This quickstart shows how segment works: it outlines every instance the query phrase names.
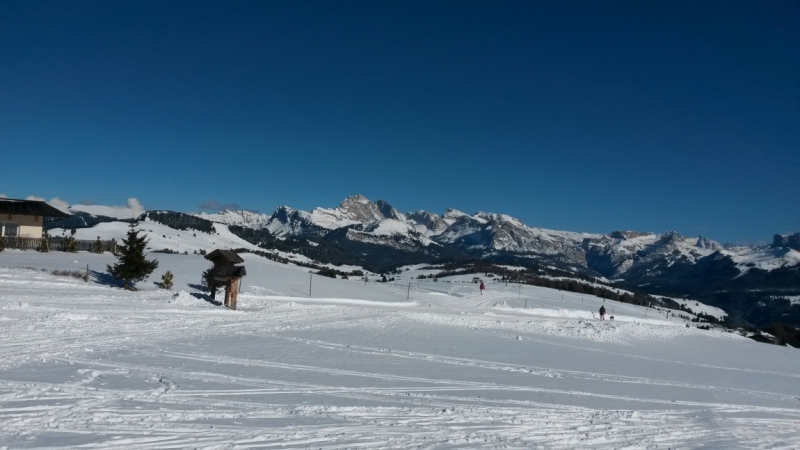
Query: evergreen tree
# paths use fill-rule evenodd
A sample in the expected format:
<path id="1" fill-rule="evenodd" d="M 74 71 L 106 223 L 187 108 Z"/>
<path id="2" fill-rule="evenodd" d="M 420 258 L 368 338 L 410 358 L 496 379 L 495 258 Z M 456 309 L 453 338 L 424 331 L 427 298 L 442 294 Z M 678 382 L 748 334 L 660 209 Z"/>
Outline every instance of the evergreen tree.
<path id="1" fill-rule="evenodd" d="M 70 236 L 66 238 L 65 243 L 65 252 L 74 253 L 78 252 L 77 251 L 77 242 L 73 236 Z"/>
<path id="2" fill-rule="evenodd" d="M 41 240 L 40 247 L 39 245 L 38 251 L 43 252 L 49 252 L 49 234 L 45 231 Z"/>
<path id="3" fill-rule="evenodd" d="M 113 277 L 123 281 L 125 289 L 134 289 L 133 286 L 136 282 L 145 280 L 158 266 L 158 260 L 146 260 L 144 254 L 145 249 L 148 241 L 144 236 L 139 236 L 140 230 L 135 229 L 136 223 L 132 222 L 129 228 L 126 239 L 123 239 L 123 244 L 119 246 L 118 263 L 113 266 L 107 266 L 108 273 Z"/>
<path id="4" fill-rule="evenodd" d="M 161 288 L 170 290 L 173 286 L 173 274 L 168 270 L 162 275 L 162 279 L 160 285 Z"/>
<path id="5" fill-rule="evenodd" d="M 102 244 L 99 235 L 97 239 L 93 244 L 92 249 L 92 253 L 96 253 L 98 254 L 103 253 L 103 249 Z"/>
<path id="6" fill-rule="evenodd" d="M 0 237 L 0 252 L 4 251 L 5 247 L 5 238 L 1 236 Z"/>
<path id="7" fill-rule="evenodd" d="M 212 267 L 203 272 L 202 277 L 204 283 L 210 294 L 213 299 L 218 291 L 223 286 L 216 283 L 214 279 L 213 272 L 214 267 Z"/>

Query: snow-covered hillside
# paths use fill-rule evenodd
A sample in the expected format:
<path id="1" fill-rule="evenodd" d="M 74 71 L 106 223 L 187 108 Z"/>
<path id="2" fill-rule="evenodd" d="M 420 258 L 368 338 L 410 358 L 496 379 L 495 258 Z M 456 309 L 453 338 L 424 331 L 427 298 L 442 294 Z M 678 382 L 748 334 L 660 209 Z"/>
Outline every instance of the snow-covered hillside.
<path id="1" fill-rule="evenodd" d="M 236 211 L 228 210 L 222 210 L 214 214 L 203 213 L 203 212 L 195 214 L 198 217 L 217 223 L 228 225 L 235 225 L 255 229 L 260 229 L 266 227 L 269 222 L 270 216 L 243 210 Z"/>
<path id="2" fill-rule="evenodd" d="M 92 205 L 79 204 L 71 205 L 65 208 L 65 212 L 84 212 L 96 216 L 102 216 L 120 219 L 133 219 L 138 217 L 145 212 L 145 208 L 134 198 L 130 198 L 125 206 L 110 206 L 90 204 Z"/>
<path id="3" fill-rule="evenodd" d="M 307 269 L 243 254 L 247 271 L 237 312 L 214 305 L 196 287 L 208 261 L 197 255 L 158 255 L 158 271 L 134 293 L 109 286 L 102 270 L 115 259 L 109 254 L 0 251 L 0 448 L 216 448 L 793 448 L 800 439 L 800 362 L 796 349 L 760 344 L 729 332 L 696 328 L 636 306 L 605 301 L 617 320 L 600 322 L 592 317 L 604 300 L 534 287 L 489 283 L 482 296 L 469 275 L 437 282 L 416 280 L 422 268 L 404 269 L 393 284 L 310 276 Z M 47 274 L 37 269 L 82 270 L 88 265 L 93 272 L 91 282 Z M 158 290 L 153 284 L 166 269 L 175 273 L 175 291 Z"/>
<path id="4" fill-rule="evenodd" d="M 256 250 L 262 250 L 231 233 L 226 225 L 214 224 L 215 234 L 206 233 L 194 230 L 185 231 L 177 230 L 153 221 L 148 218 L 137 225 L 136 229 L 141 231 L 140 236 L 145 236 L 149 241 L 147 250 L 169 250 L 182 253 L 203 250 L 210 251 L 218 248 L 229 249 L 244 248 Z M 93 240 L 97 239 L 106 240 L 114 239 L 119 243 L 126 237 L 130 224 L 122 222 L 99 223 L 91 228 L 78 228 L 74 236 L 76 239 Z M 50 236 L 67 236 L 71 234 L 70 230 L 54 229 L 50 231 Z"/>

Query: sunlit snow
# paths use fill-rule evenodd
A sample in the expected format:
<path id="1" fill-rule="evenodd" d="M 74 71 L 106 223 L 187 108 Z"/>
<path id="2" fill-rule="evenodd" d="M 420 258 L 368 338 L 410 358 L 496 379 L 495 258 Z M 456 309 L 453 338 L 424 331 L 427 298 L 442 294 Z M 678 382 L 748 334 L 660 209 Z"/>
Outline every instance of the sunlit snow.
<path id="1" fill-rule="evenodd" d="M 104 272 L 113 255 L 5 250 L 0 255 L 0 446 L 11 448 L 74 447 L 87 448 L 535 448 L 793 448 L 800 439 L 800 359 L 796 349 L 756 343 L 733 332 L 699 329 L 662 311 L 609 301 L 604 305 L 615 321 L 595 319 L 602 298 L 489 280 L 482 296 L 470 276 L 450 277 L 438 282 L 415 278 L 430 271 L 415 265 L 388 282 L 333 279 L 309 274 L 308 268 L 281 264 L 250 254 L 243 254 L 247 271 L 237 312 L 212 304 L 197 284 L 208 262 L 198 255 L 150 254 L 160 261 L 157 271 L 133 293 L 116 288 Z M 51 275 L 40 270 L 85 270 L 89 265 L 91 281 Z M 176 274 L 174 291 L 159 290 L 154 284 L 167 269 Z"/>

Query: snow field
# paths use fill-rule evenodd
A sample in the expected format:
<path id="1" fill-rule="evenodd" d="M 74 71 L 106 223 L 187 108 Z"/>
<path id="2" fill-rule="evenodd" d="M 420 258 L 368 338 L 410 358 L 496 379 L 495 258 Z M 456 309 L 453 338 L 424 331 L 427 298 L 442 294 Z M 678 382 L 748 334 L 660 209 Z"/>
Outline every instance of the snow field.
<path id="1" fill-rule="evenodd" d="M 103 273 L 112 255 L 5 251 L 0 256 L 0 445 L 9 448 L 387 448 L 795 448 L 800 439 L 800 362 L 794 349 L 756 343 L 731 333 L 685 327 L 684 323 L 644 315 L 644 308 L 613 302 L 615 322 L 590 319 L 603 299 L 535 287 L 490 283 L 482 296 L 470 276 L 452 277 L 451 283 L 412 280 L 418 273 L 411 269 L 391 284 L 310 276 L 306 268 L 274 263 L 254 255 L 243 254 L 247 271 L 237 312 L 214 306 L 198 288 L 199 276 L 210 264 L 199 256 L 152 254 L 161 264 L 137 293 L 114 288 Z M 92 282 L 53 276 L 34 269 L 81 270 L 90 265 Z M 153 284 L 166 269 L 175 273 L 175 291 L 158 290 Z"/>

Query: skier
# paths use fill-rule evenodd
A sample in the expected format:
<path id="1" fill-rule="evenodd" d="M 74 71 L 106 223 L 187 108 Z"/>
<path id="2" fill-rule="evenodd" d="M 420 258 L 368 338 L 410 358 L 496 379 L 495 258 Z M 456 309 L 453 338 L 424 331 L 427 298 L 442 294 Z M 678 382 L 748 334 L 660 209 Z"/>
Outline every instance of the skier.
<path id="1" fill-rule="evenodd" d="M 481 293 L 485 290 L 485 286 L 483 282 L 481 280 L 479 288 L 480 290 L 481 295 L 483 294 Z"/>
<path id="2" fill-rule="evenodd" d="M 605 309 L 604 306 L 601 306 L 599 312 L 602 321 L 603 320 L 604 320 L 605 313 Z"/>

